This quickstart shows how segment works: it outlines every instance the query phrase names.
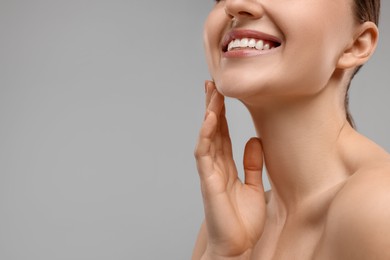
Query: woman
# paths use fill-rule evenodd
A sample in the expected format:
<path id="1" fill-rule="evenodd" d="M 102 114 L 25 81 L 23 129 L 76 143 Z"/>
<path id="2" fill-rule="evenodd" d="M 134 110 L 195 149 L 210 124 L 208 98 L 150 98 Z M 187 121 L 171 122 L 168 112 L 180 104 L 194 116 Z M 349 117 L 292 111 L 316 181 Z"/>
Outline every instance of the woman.
<path id="1" fill-rule="evenodd" d="M 209 70 L 214 82 L 206 82 L 206 113 L 195 151 L 204 204 L 205 216 L 193 254 L 193 259 L 297 259 L 301 260 L 310 259 L 342 260 L 349 259 L 390 259 L 390 157 L 388 153 L 355 130 L 348 109 L 348 90 L 350 81 L 359 68 L 371 57 L 377 44 L 378 36 L 377 24 L 380 0 L 224 0 L 216 3 L 205 24 L 204 42 Z M 246 178 L 243 182 L 239 181 L 233 159 L 227 124 L 225 117 L 224 96 L 237 98 L 246 106 L 252 116 L 258 137 L 250 139 L 245 148 L 243 164 Z M 264 192 L 261 177 L 263 164 L 267 169 L 272 191 Z"/>

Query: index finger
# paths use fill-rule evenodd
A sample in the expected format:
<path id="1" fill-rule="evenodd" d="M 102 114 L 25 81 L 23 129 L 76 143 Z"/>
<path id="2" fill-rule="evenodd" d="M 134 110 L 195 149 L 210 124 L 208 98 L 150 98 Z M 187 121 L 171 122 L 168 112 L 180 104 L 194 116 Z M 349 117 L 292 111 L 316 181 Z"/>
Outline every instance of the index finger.
<path id="1" fill-rule="evenodd" d="M 206 111 L 210 103 L 212 94 L 214 89 L 215 89 L 215 85 L 214 82 L 207 80 L 206 79 L 205 84 L 206 97 L 205 104 Z"/>

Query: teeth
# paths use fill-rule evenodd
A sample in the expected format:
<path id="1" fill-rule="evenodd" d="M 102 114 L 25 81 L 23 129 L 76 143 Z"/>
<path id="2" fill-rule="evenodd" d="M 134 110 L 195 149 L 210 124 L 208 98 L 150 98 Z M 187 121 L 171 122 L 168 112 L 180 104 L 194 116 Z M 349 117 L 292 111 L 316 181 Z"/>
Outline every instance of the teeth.
<path id="1" fill-rule="evenodd" d="M 261 40 L 259 40 L 256 44 L 255 48 L 258 50 L 262 50 L 264 46 L 264 42 Z"/>
<path id="2" fill-rule="evenodd" d="M 228 45 L 227 50 L 230 51 L 235 48 L 245 48 L 249 47 L 250 48 L 254 48 L 258 50 L 266 50 L 273 49 L 269 43 L 264 43 L 264 41 L 263 40 L 259 40 L 253 39 L 244 38 L 242 39 L 236 39 L 231 41 Z"/>
<path id="3" fill-rule="evenodd" d="M 239 39 L 235 39 L 237 40 L 234 40 L 233 44 L 233 48 L 237 48 L 241 46 L 240 45 L 241 41 Z"/>
<path id="4" fill-rule="evenodd" d="M 228 51 L 232 50 L 233 48 L 234 42 L 233 41 L 229 43 L 228 47 Z"/>
<path id="5" fill-rule="evenodd" d="M 256 45 L 256 40 L 254 39 L 250 39 L 248 45 L 248 47 L 254 48 Z"/>
<path id="6" fill-rule="evenodd" d="M 240 47 L 244 48 L 247 47 L 248 47 L 248 42 L 250 41 L 246 38 L 243 38 L 240 42 Z"/>

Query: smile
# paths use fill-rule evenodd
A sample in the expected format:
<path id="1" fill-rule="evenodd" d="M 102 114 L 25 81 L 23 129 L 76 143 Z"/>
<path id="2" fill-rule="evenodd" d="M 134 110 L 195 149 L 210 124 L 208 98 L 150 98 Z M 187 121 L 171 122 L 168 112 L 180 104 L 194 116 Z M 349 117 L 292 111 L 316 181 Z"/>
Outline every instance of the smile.
<path id="1" fill-rule="evenodd" d="M 279 47 L 281 44 L 281 40 L 276 37 L 258 31 L 248 30 L 233 30 L 226 34 L 222 42 L 222 51 L 226 53 L 227 52 L 239 50 L 256 50 L 261 51 L 273 49 Z"/>
<path id="2" fill-rule="evenodd" d="M 260 40 L 244 38 L 242 39 L 237 39 L 233 40 L 228 44 L 227 49 L 226 51 L 230 51 L 234 49 L 240 49 L 247 48 L 261 50 L 267 50 L 275 48 L 274 42 L 265 42 L 264 40 Z"/>

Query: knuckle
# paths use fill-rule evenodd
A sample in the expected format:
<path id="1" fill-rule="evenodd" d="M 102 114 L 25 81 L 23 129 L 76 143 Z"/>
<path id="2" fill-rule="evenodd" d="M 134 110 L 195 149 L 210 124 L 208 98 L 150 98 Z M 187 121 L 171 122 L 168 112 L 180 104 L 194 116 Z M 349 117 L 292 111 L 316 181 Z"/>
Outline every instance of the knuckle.
<path id="1" fill-rule="evenodd" d="M 201 157 L 201 154 L 199 150 L 198 145 L 194 150 L 194 152 L 193 153 L 195 158 L 198 159 Z"/>
<path id="2" fill-rule="evenodd" d="M 260 166 L 252 165 L 245 165 L 244 170 L 250 172 L 258 172 L 262 171 L 262 168 Z"/>

